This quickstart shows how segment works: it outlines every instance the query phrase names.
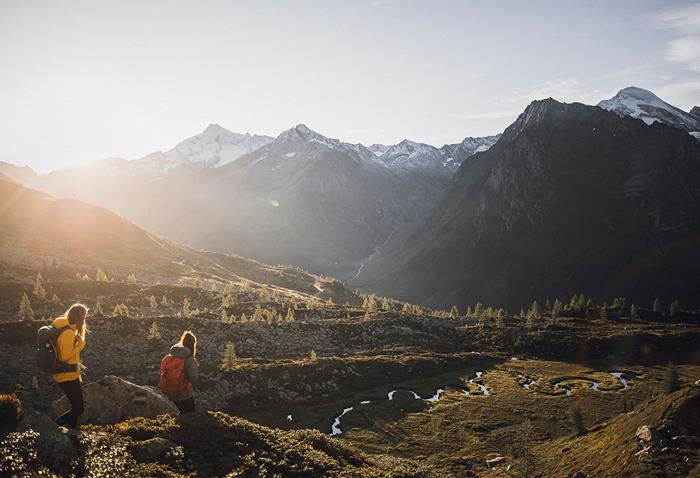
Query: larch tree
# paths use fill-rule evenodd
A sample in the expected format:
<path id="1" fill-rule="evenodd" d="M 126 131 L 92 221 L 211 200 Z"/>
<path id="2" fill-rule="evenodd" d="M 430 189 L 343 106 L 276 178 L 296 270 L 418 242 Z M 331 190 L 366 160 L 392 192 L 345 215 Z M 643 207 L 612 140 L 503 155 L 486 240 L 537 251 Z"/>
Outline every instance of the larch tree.
<path id="1" fill-rule="evenodd" d="M 505 320 L 506 312 L 503 308 L 499 308 L 496 313 L 496 325 L 499 327 L 504 327 L 505 325 Z"/>
<path id="2" fill-rule="evenodd" d="M 103 270 L 101 269 L 97 269 L 96 274 L 96 281 L 101 282 L 108 282 L 109 280 L 107 276 Z"/>
<path id="3" fill-rule="evenodd" d="M 154 321 L 149 329 L 149 334 L 148 332 L 147 339 L 150 340 L 160 340 L 161 338 L 156 322 Z"/>
<path id="4" fill-rule="evenodd" d="M 654 301 L 652 307 L 653 311 L 657 313 L 660 313 L 661 311 L 661 302 L 660 298 L 657 297 Z"/>
<path id="5" fill-rule="evenodd" d="M 34 288 L 33 293 L 36 297 L 42 300 L 46 299 L 47 293 L 43 285 L 44 280 L 42 275 L 40 271 L 36 276 L 34 284 Z"/>
<path id="6" fill-rule="evenodd" d="M 226 344 L 220 368 L 225 371 L 234 371 L 237 367 L 237 356 L 235 350 L 234 344 L 230 341 Z"/>
<path id="7" fill-rule="evenodd" d="M 263 315 L 261 306 L 258 303 L 251 318 L 251 322 L 258 322 L 262 320 L 263 319 Z"/>
<path id="8" fill-rule="evenodd" d="M 104 312 L 102 306 L 100 302 L 97 302 L 93 311 L 93 316 L 98 317 L 102 317 L 104 316 Z"/>
<path id="9" fill-rule="evenodd" d="M 669 310 L 669 315 L 671 316 L 675 316 L 680 310 L 679 304 L 678 300 L 674 300 L 670 305 Z"/>
<path id="10" fill-rule="evenodd" d="M 382 301 L 381 306 L 382 310 L 387 311 L 391 310 L 391 304 L 387 298 L 383 298 Z"/>
<path id="11" fill-rule="evenodd" d="M 187 317 L 191 314 L 190 308 L 190 304 L 189 300 L 186 296 L 183 300 L 182 313 L 183 317 Z"/>
<path id="12" fill-rule="evenodd" d="M 20 301 L 18 314 L 20 318 L 24 320 L 33 320 L 34 316 L 34 313 L 28 296 L 25 291 Z"/>
<path id="13" fill-rule="evenodd" d="M 161 300 L 160 305 L 165 307 L 169 306 L 169 302 L 166 296 L 164 295 L 163 295 Z"/>
<path id="14" fill-rule="evenodd" d="M 316 362 L 318 359 L 317 354 L 314 349 L 310 353 L 309 360 L 312 362 Z"/>
<path id="15" fill-rule="evenodd" d="M 556 318 L 561 314 L 563 306 L 562 302 L 557 298 L 554 302 L 551 313 L 552 318 Z"/>
<path id="16" fill-rule="evenodd" d="M 156 309 L 158 308 L 158 304 L 157 300 L 154 295 L 151 295 L 149 301 L 149 302 L 151 309 Z"/>
<path id="17" fill-rule="evenodd" d="M 532 304 L 530 310 L 533 316 L 538 317 L 540 316 L 540 311 L 539 306 L 537 301 L 535 299 Z"/>
<path id="18" fill-rule="evenodd" d="M 586 303 L 584 295 L 582 293 L 578 295 L 577 305 L 579 309 L 582 309 Z"/>
<path id="19" fill-rule="evenodd" d="M 292 307 L 289 307 L 287 310 L 287 315 L 286 313 L 285 321 L 289 323 L 290 322 L 294 322 L 295 320 L 295 316 Z"/>
<path id="20" fill-rule="evenodd" d="M 231 323 L 230 317 L 227 314 L 225 309 L 222 309 L 221 312 L 220 317 L 220 321 L 225 324 L 227 324 Z"/>

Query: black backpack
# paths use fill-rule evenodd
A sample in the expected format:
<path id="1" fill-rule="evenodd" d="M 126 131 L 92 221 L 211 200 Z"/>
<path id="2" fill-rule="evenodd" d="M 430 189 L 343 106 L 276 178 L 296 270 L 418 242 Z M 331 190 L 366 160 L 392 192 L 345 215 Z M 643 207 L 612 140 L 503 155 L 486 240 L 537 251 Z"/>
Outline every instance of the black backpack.
<path id="1" fill-rule="evenodd" d="M 67 326 L 60 328 L 56 328 L 51 325 L 47 325 L 38 329 L 36 345 L 37 349 L 37 364 L 39 369 L 49 374 L 54 374 L 66 372 L 72 372 L 77 370 L 77 365 L 63 363 L 59 361 L 56 349 L 56 342 L 61 333 L 71 328 Z"/>

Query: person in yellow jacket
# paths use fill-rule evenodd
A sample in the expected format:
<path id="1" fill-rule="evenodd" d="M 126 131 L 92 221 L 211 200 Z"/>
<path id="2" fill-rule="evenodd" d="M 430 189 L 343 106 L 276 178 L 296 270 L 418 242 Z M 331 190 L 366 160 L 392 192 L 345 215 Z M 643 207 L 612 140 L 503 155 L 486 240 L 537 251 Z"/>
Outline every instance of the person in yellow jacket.
<path id="1" fill-rule="evenodd" d="M 64 314 L 53 321 L 52 326 L 57 329 L 68 328 L 62 331 L 56 340 L 56 352 L 58 360 L 64 365 L 67 371 L 55 374 L 54 379 L 64 392 L 71 406 L 70 410 L 56 419 L 57 424 L 70 428 L 76 428 L 78 419 L 84 410 L 84 403 L 81 385 L 80 362 L 80 352 L 85 348 L 86 322 L 88 310 L 86 306 L 75 303 Z"/>

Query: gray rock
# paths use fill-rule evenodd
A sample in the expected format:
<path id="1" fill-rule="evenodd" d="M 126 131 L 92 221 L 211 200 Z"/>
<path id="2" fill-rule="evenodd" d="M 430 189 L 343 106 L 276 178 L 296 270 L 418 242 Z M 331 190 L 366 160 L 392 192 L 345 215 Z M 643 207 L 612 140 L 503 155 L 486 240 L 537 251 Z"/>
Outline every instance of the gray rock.
<path id="1" fill-rule="evenodd" d="M 163 414 L 179 415 L 179 411 L 175 405 L 155 388 L 147 386 L 141 386 L 127 381 L 115 376 L 109 375 L 97 381 L 82 386 L 85 403 L 85 410 L 79 419 L 79 423 L 94 423 L 103 424 L 120 422 L 132 417 L 144 417 L 151 418 Z M 69 406 L 67 399 L 63 397 L 52 403 L 52 409 L 57 416 L 68 410 Z"/>
<path id="2" fill-rule="evenodd" d="M 36 443 L 37 453 L 42 462 L 53 467 L 61 467 L 67 463 L 76 456 L 76 450 L 69 436 L 61 431 L 58 425 L 48 416 L 39 412 L 28 412 L 19 423 L 17 429 L 19 431 L 33 430 L 39 434 Z"/>
<path id="3" fill-rule="evenodd" d="M 640 441 L 645 442 L 650 442 L 652 439 L 652 432 L 648 425 L 643 425 L 638 428 L 636 432 L 636 436 Z"/>

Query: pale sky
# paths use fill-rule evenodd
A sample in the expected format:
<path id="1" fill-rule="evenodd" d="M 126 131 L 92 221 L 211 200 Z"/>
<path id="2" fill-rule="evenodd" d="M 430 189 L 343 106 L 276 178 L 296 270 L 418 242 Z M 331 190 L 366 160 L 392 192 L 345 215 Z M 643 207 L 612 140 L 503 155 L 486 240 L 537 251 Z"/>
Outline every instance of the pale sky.
<path id="1" fill-rule="evenodd" d="M 166 150 L 214 122 L 232 131 L 275 135 L 300 122 L 323 134 L 350 142 L 395 143 L 405 138 L 440 146 L 466 137 L 500 133 L 530 101 L 547 97 L 594 104 L 630 84 L 651 90 L 665 100 L 686 110 L 700 102 L 700 1 L 639 0 L 635 1 L 412 1 L 408 0 L 296 1 L 64 1 L 4 0 L 0 1 L 0 160 L 46 171 L 109 156 L 137 158 L 156 150 Z"/>

